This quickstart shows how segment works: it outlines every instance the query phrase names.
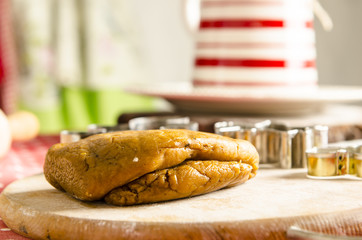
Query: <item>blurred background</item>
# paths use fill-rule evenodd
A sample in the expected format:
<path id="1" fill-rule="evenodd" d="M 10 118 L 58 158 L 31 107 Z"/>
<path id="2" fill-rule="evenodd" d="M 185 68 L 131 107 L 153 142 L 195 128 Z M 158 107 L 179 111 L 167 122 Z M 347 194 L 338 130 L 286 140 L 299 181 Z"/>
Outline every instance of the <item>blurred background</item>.
<path id="1" fill-rule="evenodd" d="M 0 88 L 1 108 L 7 115 L 19 110 L 25 110 L 33 113 L 40 119 L 40 133 L 56 133 L 63 129 L 83 129 L 90 123 L 110 125 L 117 123 L 117 118 L 121 113 L 133 111 L 150 111 L 158 108 L 160 102 L 152 98 L 133 95 L 121 90 L 125 85 L 134 82 L 147 82 L 191 81 L 193 68 L 194 42 L 193 36 L 185 24 L 184 13 L 184 2 L 180 0 L 61 0 L 0 0 Z M 320 85 L 362 85 L 362 21 L 360 13 L 362 9 L 362 0 L 319 0 L 332 19 L 334 26 L 331 31 L 325 31 L 317 18 L 314 24 L 316 34 L 317 63 Z"/>

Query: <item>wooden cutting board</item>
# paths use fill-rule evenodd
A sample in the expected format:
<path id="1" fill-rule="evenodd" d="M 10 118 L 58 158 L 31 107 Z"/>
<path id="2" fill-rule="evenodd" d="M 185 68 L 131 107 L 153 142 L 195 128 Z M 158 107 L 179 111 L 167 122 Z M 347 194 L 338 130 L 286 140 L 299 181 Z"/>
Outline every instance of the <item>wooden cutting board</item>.
<path id="1" fill-rule="evenodd" d="M 16 232 L 24 236 L 36 239 L 191 239 L 286 239 L 289 226 L 295 226 L 306 230 L 333 235 L 357 235 L 362 236 L 362 181 L 344 180 L 315 180 L 306 178 L 305 170 L 301 169 L 282 170 L 276 169 L 264 169 L 259 171 L 256 177 L 248 182 L 238 186 L 191 198 L 154 204 L 126 207 L 111 206 L 101 202 L 83 202 L 75 199 L 55 189 L 48 184 L 42 174 L 33 176 L 14 182 L 7 187 L 0 196 L 0 215 L 5 223 Z"/>

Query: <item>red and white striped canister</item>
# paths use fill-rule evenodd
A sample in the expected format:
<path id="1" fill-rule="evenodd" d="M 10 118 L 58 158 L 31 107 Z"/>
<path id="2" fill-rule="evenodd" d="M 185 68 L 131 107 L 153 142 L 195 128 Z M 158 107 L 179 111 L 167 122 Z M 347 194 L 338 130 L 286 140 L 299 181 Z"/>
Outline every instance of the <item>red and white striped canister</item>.
<path id="1" fill-rule="evenodd" d="M 196 37 L 195 63 L 193 83 L 194 87 L 213 88 L 225 87 L 230 88 L 256 89 L 315 87 L 318 83 L 318 77 L 316 65 L 315 34 L 313 24 L 314 17 L 313 12 L 313 0 L 201 0 L 200 24 Z"/>

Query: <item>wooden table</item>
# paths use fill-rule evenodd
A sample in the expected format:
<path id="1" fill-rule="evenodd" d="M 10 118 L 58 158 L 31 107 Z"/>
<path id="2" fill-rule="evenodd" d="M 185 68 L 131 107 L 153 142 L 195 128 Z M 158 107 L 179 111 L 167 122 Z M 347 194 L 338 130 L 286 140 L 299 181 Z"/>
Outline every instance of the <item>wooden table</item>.
<path id="1" fill-rule="evenodd" d="M 25 236 L 38 239 L 217 239 L 287 239 L 287 231 L 292 226 L 319 233 L 325 233 L 329 235 L 339 235 L 362 236 L 362 181 L 340 180 L 315 180 L 307 178 L 305 169 L 292 169 L 288 170 L 272 169 L 265 169 L 259 171 L 256 177 L 245 184 L 196 197 L 154 204 L 125 207 L 107 205 L 103 202 L 83 202 L 75 199 L 66 194 L 55 189 L 48 184 L 42 174 L 32 176 L 12 183 L 5 189 L 0 197 L 0 213 L 5 223 L 16 232 Z"/>

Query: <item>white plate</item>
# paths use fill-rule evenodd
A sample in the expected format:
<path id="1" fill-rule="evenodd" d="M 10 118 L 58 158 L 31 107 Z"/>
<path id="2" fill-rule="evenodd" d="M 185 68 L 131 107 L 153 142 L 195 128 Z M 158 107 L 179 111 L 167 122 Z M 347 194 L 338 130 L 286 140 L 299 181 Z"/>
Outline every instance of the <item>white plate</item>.
<path id="1" fill-rule="evenodd" d="M 334 103 L 343 103 L 362 102 L 362 86 L 320 86 L 313 89 L 302 89 L 300 88 L 279 90 L 267 88 L 263 89 L 249 88 L 245 89 L 237 88 L 221 88 L 207 89 L 195 88 L 188 83 L 172 82 L 170 83 L 134 84 L 126 88 L 126 91 L 138 94 L 163 98 L 173 104 L 177 110 L 190 112 L 211 113 L 258 114 L 298 114 L 312 112 L 320 109 L 327 104 Z"/>

